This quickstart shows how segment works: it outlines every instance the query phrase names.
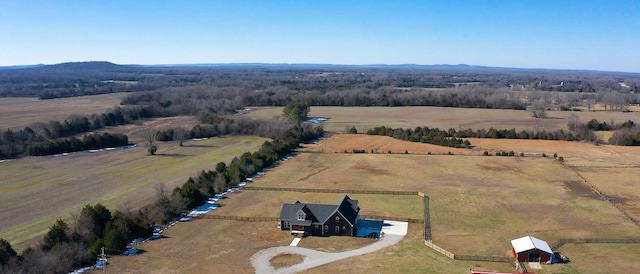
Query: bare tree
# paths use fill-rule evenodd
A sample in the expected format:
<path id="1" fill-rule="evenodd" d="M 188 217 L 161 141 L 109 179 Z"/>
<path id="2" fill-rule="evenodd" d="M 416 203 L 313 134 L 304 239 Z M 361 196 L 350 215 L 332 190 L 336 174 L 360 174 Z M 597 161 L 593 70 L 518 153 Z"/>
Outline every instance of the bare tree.
<path id="1" fill-rule="evenodd" d="M 574 114 L 573 114 L 568 117 L 568 124 L 567 122 L 568 128 L 569 130 L 573 131 L 577 130 L 580 126 L 580 121 L 578 116 Z"/>
<path id="2" fill-rule="evenodd" d="M 540 130 L 544 130 L 544 121 L 543 123 L 542 119 L 535 119 L 534 121 L 533 128 L 533 132 L 536 133 L 542 131 Z"/>
<path id="3" fill-rule="evenodd" d="M 157 151 L 157 146 L 155 145 L 156 139 L 158 133 L 153 127 L 149 126 L 143 131 L 144 142 L 146 148 L 149 155 L 155 155 Z"/>
<path id="4" fill-rule="evenodd" d="M 181 127 L 177 127 L 179 128 L 175 128 L 173 132 L 173 139 L 179 141 L 179 146 L 182 147 L 183 145 L 183 143 L 187 136 L 188 132 L 185 128 Z"/>
<path id="5" fill-rule="evenodd" d="M 533 117 L 541 119 L 546 119 L 547 117 L 547 113 L 548 105 L 544 99 L 540 99 L 532 104 L 533 105 L 530 105 L 529 109 L 531 112 Z"/>

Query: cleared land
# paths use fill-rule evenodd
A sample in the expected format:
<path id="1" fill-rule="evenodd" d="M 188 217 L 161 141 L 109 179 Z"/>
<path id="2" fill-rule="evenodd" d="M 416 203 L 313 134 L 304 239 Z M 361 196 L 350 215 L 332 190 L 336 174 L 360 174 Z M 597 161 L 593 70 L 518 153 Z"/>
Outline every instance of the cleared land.
<path id="1" fill-rule="evenodd" d="M 387 137 L 355 135 L 337 135 L 305 148 L 306 152 L 272 170 L 252 184 L 262 186 L 423 191 L 431 198 L 434 243 L 458 253 L 508 256 L 509 240 L 529 233 L 551 242 L 559 238 L 586 237 L 640 237 L 640 230 L 613 203 L 601 200 L 589 185 L 596 187 L 627 213 L 637 216 L 639 195 L 633 178 L 637 178 L 639 148 L 632 148 L 549 141 L 469 139 L 477 147 L 472 150 L 446 148 L 424 144 L 404 142 Z M 6 175 L 6 171 L 22 173 L 23 178 L 10 181 L 27 191 L 28 209 L 19 215 L 43 214 L 49 218 L 38 225 L 47 229 L 56 217 L 68 217 L 70 212 L 88 203 L 103 202 L 113 208 L 129 208 L 148 202 L 155 194 L 154 185 L 158 182 L 182 184 L 188 177 L 236 154 L 209 151 L 223 149 L 228 145 L 187 145 L 198 151 L 191 154 L 174 145 L 175 150 L 162 144 L 159 152 L 165 156 L 147 157 L 141 147 L 132 150 L 73 156 L 75 160 L 60 158 L 30 158 L 0 163 L 0 183 L 19 174 Z M 204 273 L 253 273 L 248 257 L 267 247 L 290 244 L 291 236 L 279 231 L 273 222 L 248 222 L 199 219 L 167 229 L 162 240 L 144 243 L 141 248 L 148 251 L 139 256 L 110 258 L 110 271 L 136 273 Z M 356 126 L 360 131 L 377 126 L 412 128 L 419 126 L 446 128 L 503 128 L 532 129 L 536 122 L 527 111 L 464 109 L 428 107 L 393 108 L 352 108 L 312 107 L 310 116 L 329 117 L 324 129 L 340 132 L 347 126 Z M 505 271 L 514 270 L 510 264 L 452 260 L 426 247 L 422 242 L 422 224 L 411 224 L 406 238 L 397 245 L 372 254 L 347 259 L 307 271 L 311 273 L 323 273 L 341 270 L 370 273 L 460 273 L 469 269 Z M 584 244 L 568 244 L 559 249 L 575 262 L 567 265 L 546 266 L 538 273 L 620 273 L 640 267 L 633 255 L 640 251 L 639 244 Z M 290 192 L 244 191 L 233 195 L 213 214 L 259 216 L 276 216 L 283 202 L 302 201 L 332 203 L 344 195 Z M 416 215 L 423 204 L 417 197 L 394 195 L 398 198 L 353 194 L 360 201 L 364 213 Z M 552 112 L 539 126 L 545 129 L 566 128 L 566 117 L 576 113 L 584 123 L 593 118 L 606 122 L 638 121 L 635 113 L 597 111 L 593 112 Z M 15 245 L 13 238 L 35 238 L 34 222 L 11 229 L 12 238 L 2 229 L 0 235 L 20 250 L 27 245 Z M 341 239 L 331 239 L 326 247 L 321 242 L 303 239 L 300 245 L 327 250 L 341 250 L 362 244 L 356 239 L 346 247 Z M 16 189 L 2 185 L 0 192 L 0 209 L 23 201 L 6 194 Z M 478 157 L 484 150 L 524 152 L 527 157 Z M 258 118 L 282 115 L 282 108 L 257 108 L 246 115 Z M 62 215 L 48 214 L 49 208 L 77 198 L 84 198 Z M 159 129 L 195 120 L 188 117 L 152 120 Z M 139 138 L 140 126 L 109 129 L 129 134 L 131 139 Z M 542 153 L 563 156 L 566 163 L 540 157 Z M 89 196 L 109 191 L 114 194 L 102 200 Z M 22 216 L 1 216 L 0 220 L 13 222 Z M 354 149 L 365 149 L 368 154 L 344 154 Z M 239 154 L 250 149 L 251 145 L 237 145 Z M 116 165 L 107 171 L 100 169 L 102 165 Z M 133 185 L 141 184 L 143 190 L 134 190 Z M 135 202 L 123 202 L 126 195 Z M 36 204 L 33 197 L 46 201 Z M 21 236 L 19 230 L 32 231 Z M 41 170 L 50 166 L 49 174 Z"/>
<path id="2" fill-rule="evenodd" d="M 232 195 L 230 199 L 218 200 L 221 207 L 209 214 L 218 215 L 228 215 L 248 217 L 278 217 L 283 203 L 294 203 L 297 201 L 308 203 L 337 203 L 346 195 L 342 193 L 325 193 L 274 191 L 243 190 L 239 193 Z M 365 194 L 348 194 L 351 198 L 359 201 L 359 205 L 362 209 L 361 214 L 369 215 L 398 216 L 406 218 L 411 218 L 422 219 L 423 215 L 422 198 L 415 195 L 387 195 Z M 301 187 L 296 184 L 288 187 Z M 266 186 L 262 184 L 255 184 L 261 186 Z"/>
<path id="3" fill-rule="evenodd" d="M 128 94 L 125 93 L 110 94 L 53 99 L 49 100 L 40 100 L 36 98 L 19 97 L 15 98 L 0 98 L 0 129 L 5 130 L 9 128 L 16 130 L 37 122 L 47 122 L 52 120 L 61 121 L 68 118 L 71 115 L 77 114 L 85 116 L 92 114 L 100 114 L 119 105 L 122 98 Z"/>
<path id="4" fill-rule="evenodd" d="M 0 163 L 0 237 L 10 241 L 13 247 L 20 250 L 41 237 L 57 218 L 68 218 L 73 214 L 77 214 L 84 205 L 100 202 L 112 210 L 119 209 L 134 209 L 151 203 L 156 194 L 156 185 L 165 184 L 167 191 L 184 183 L 189 176 L 197 176 L 198 171 L 215 169 L 217 163 L 223 161 L 227 162 L 237 155 L 258 149 L 266 139 L 246 136 L 248 137 L 224 137 L 195 142 L 188 142 L 182 148 L 175 143 L 160 143 L 157 156 L 147 156 L 144 147 L 113 151 L 93 153 L 77 153 L 61 157 L 29 157 Z"/>
<path id="5" fill-rule="evenodd" d="M 576 114 L 581 121 L 585 123 L 592 119 L 596 119 L 600 121 L 609 123 L 613 121 L 619 123 L 630 120 L 640 124 L 640 118 L 636 112 L 586 111 L 551 111 L 547 112 L 549 119 L 534 119 L 529 111 L 521 110 L 479 109 L 432 107 L 324 107 L 312 106 L 309 117 L 324 117 L 330 119 L 324 124 L 325 130 L 331 131 L 344 132 L 346 127 L 355 126 L 359 132 L 363 132 L 378 126 L 384 126 L 396 128 L 414 128 L 418 126 L 427 126 L 433 128 L 447 129 L 452 128 L 457 129 L 487 129 L 491 127 L 502 129 L 532 130 L 536 128 L 548 130 L 566 129 L 569 115 Z M 256 118 L 269 118 L 282 115 L 282 108 L 276 107 L 256 107 L 245 115 Z M 640 108 L 630 107 L 634 111 L 640 111 Z"/>
<path id="6" fill-rule="evenodd" d="M 431 198 L 431 218 L 435 243 L 457 254 L 477 254 L 507 256 L 511 240 L 521 235 L 535 234 L 551 242 L 564 238 L 590 238 L 633 237 L 639 235 L 640 229 L 608 202 L 599 200 L 574 172 L 557 161 L 544 158 L 519 158 L 470 156 L 381 154 L 331 154 L 303 153 L 293 161 L 289 161 L 254 182 L 261 186 L 284 187 L 294 185 L 299 188 L 348 189 L 422 191 Z"/>
<path id="7" fill-rule="evenodd" d="M 457 254 L 509 256 L 510 240 L 525 235 L 534 235 L 550 242 L 563 238 L 595 238 L 640 237 L 640 229 L 610 202 L 600 200 L 597 195 L 571 167 L 551 158 L 536 156 L 539 151 L 527 151 L 532 157 L 490 157 L 465 155 L 387 154 L 361 154 L 343 153 L 345 143 L 356 147 L 392 145 L 397 141 L 387 137 L 354 135 L 335 135 L 316 144 L 308 145 L 300 155 L 281 164 L 253 182 L 251 186 L 335 189 L 397 190 L 422 191 L 431 197 L 431 219 L 435 243 Z M 148 252 L 136 257 L 114 257 L 113 271 L 150 272 L 197 272 L 201 269 L 216 269 L 223 273 L 253 271 L 248 265 L 249 257 L 260 249 L 257 244 L 270 247 L 289 244 L 291 236 L 281 234 L 274 222 L 257 223 L 202 219 L 179 225 L 191 227 L 182 234 L 167 234 L 170 238 L 142 245 Z M 346 259 L 310 270 L 304 273 L 323 273 L 347 270 L 363 273 L 460 273 L 470 268 L 481 270 L 512 271 L 512 264 L 452 260 L 426 247 L 422 241 L 422 224 L 410 224 L 408 236 L 398 244 L 375 253 Z M 208 214 L 248 216 L 278 216 L 282 203 L 295 201 L 332 203 L 345 194 L 335 194 L 246 190 L 231 195 L 222 202 L 222 207 Z M 640 248 L 639 244 L 627 244 L 621 249 L 629 252 L 614 252 L 618 264 L 606 266 L 593 263 L 577 264 L 591 259 L 606 260 L 609 255 L 595 251 L 601 244 L 589 244 L 591 252 L 583 253 L 571 248 L 576 244 L 567 244 L 559 250 L 573 259 L 574 263 L 563 265 L 543 266 L 541 273 L 622 273 L 628 269 L 639 266 L 631 255 Z M 360 200 L 363 213 L 371 211 L 412 217 L 423 204 L 417 196 L 391 195 L 385 198 L 368 194 L 351 194 L 352 198 Z M 332 238 L 328 242 L 318 237 L 305 244 L 316 249 L 327 250 L 334 248 Z M 531 149 L 542 149 L 547 146 L 547 141 L 529 141 L 524 144 L 505 143 L 503 147 L 520 146 Z M 559 147 L 577 144 L 575 154 L 601 151 L 601 146 L 566 143 Z M 427 144 L 405 143 L 415 151 L 432 151 L 433 146 Z M 181 253 L 165 254 L 166 247 L 175 246 L 190 246 Z M 227 242 L 231 237 L 233 245 L 218 249 L 217 241 Z M 278 239 L 269 243 L 261 241 L 266 237 L 259 235 L 270 235 Z M 618 195 L 627 190 L 612 188 L 610 195 Z M 242 256 L 237 252 L 240 247 L 249 247 Z M 496 147 L 500 147 L 501 142 L 510 140 L 492 140 Z M 195 241 L 191 238 L 208 236 L 207 240 Z M 257 235 L 250 237 L 242 237 L 249 231 Z M 362 243 L 352 242 L 353 247 L 359 247 Z M 308 239 L 303 239 L 299 245 L 303 247 Z M 604 244 L 612 249 L 620 245 Z M 231 269 L 223 264 L 231 261 Z M 634 170 L 634 167 L 615 170 Z M 341 245 L 337 250 L 349 248 Z M 362 136 L 362 144 L 356 142 Z M 625 152 L 633 156 L 633 150 Z M 572 156 L 564 156 L 570 161 Z"/>

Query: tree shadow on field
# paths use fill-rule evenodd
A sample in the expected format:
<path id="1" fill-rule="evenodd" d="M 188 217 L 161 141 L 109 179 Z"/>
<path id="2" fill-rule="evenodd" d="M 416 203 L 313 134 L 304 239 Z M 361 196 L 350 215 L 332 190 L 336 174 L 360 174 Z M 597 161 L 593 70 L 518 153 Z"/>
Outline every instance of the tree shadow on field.
<path id="1" fill-rule="evenodd" d="M 154 155 L 157 156 L 171 157 L 180 158 L 186 157 L 188 156 L 184 154 L 174 153 L 158 153 Z"/>
<path id="2" fill-rule="evenodd" d="M 216 147 L 215 145 L 211 145 L 195 144 L 190 144 L 186 145 L 186 144 L 182 146 L 184 147 L 188 147 L 205 148 L 209 148 Z"/>

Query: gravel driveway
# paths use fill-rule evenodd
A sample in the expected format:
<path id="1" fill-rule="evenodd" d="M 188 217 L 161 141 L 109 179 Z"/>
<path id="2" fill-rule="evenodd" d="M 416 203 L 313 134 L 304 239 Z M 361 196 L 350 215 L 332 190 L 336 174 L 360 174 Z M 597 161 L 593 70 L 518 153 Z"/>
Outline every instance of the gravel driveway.
<path id="1" fill-rule="evenodd" d="M 251 263 L 256 270 L 255 274 L 266 274 L 277 273 L 281 274 L 290 273 L 296 273 L 305 270 L 350 257 L 374 252 L 386 247 L 391 246 L 399 242 L 406 234 L 407 223 L 385 221 L 385 225 L 390 223 L 395 227 L 391 230 L 388 230 L 383 227 L 384 236 L 374 243 L 370 245 L 354 250 L 337 253 L 333 253 L 318 251 L 310 249 L 292 246 L 282 246 L 269 248 L 258 252 L 251 257 Z M 275 256 L 282 253 L 299 254 L 305 257 L 301 263 L 288 267 L 276 269 L 271 266 L 270 260 Z M 398 231 L 397 227 L 401 227 Z"/>

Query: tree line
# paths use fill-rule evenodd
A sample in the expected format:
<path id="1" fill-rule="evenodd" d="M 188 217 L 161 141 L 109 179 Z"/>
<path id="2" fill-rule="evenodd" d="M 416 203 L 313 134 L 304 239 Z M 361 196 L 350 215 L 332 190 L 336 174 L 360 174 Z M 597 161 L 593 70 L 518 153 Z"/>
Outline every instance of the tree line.
<path id="1" fill-rule="evenodd" d="M 396 128 L 396 129 L 379 126 L 381 127 L 376 127 L 367 131 L 367 135 L 373 135 L 388 136 L 397 139 L 415 142 L 427 143 L 437 145 L 459 148 L 460 147 L 470 147 L 471 143 L 467 140 L 460 139 L 446 131 L 440 130 L 436 128 L 421 127 L 417 127 L 414 129 L 408 129 Z"/>
<path id="2" fill-rule="evenodd" d="M 302 143 L 321 137 L 323 133 L 322 127 L 314 127 L 304 124 L 297 124 L 272 141 L 266 141 L 259 150 L 253 153 L 245 152 L 240 157 L 236 157 L 228 164 L 221 162 L 217 164 L 215 170 L 203 171 L 196 177 L 190 177 L 181 187 L 177 187 L 170 192 L 161 191 L 151 214 L 158 223 L 164 223 L 176 217 L 185 210 L 199 206 L 205 203 L 207 199 L 215 194 L 220 193 L 242 182 L 247 178 L 277 162 L 280 158 L 294 151 Z"/>
<path id="3" fill-rule="evenodd" d="M 207 198 L 224 191 L 267 167 L 272 166 L 277 160 L 298 148 L 300 144 L 320 137 L 324 134 L 322 128 L 304 124 L 295 124 L 272 141 L 267 141 L 255 153 L 247 152 L 235 158 L 228 164 L 221 162 L 217 164 L 215 170 L 203 171 L 195 178 L 191 177 L 181 186 L 167 192 L 161 184 L 157 189 L 157 198 L 155 202 L 136 212 L 125 212 L 117 211 L 113 214 L 101 204 L 86 205 L 72 225 L 61 219 L 57 220 L 44 236 L 41 243 L 35 248 L 31 247 L 18 254 L 5 239 L 0 239 L 0 272 L 9 273 L 67 273 L 76 268 L 94 264 L 102 246 L 108 254 L 121 254 L 126 250 L 127 244 L 135 239 L 151 237 L 154 224 L 163 224 L 178 218 L 185 212 L 205 203 Z"/>
<path id="4" fill-rule="evenodd" d="M 0 159 L 15 158 L 24 155 L 32 155 L 37 151 L 42 151 L 46 147 L 56 151 L 54 147 L 67 148 L 71 147 L 71 143 L 78 145 L 79 139 L 55 140 L 62 138 L 72 137 L 76 135 L 107 127 L 128 124 L 141 119 L 154 117 L 155 113 L 151 107 L 142 106 L 125 108 L 118 107 L 102 114 L 93 114 L 89 116 L 84 116 L 76 115 L 63 121 L 51 121 L 47 123 L 35 123 L 17 131 L 7 129 L 0 134 Z M 88 137 L 84 146 L 90 149 L 105 148 L 103 147 L 95 147 L 94 144 L 105 145 L 112 143 L 122 144 L 123 136 L 118 136 L 119 141 L 114 141 L 112 137 L 117 135 L 110 136 L 102 136 L 100 141 L 94 139 L 98 137 Z"/>
<path id="5" fill-rule="evenodd" d="M 549 140 L 578 141 L 585 141 L 595 143 L 603 142 L 594 134 L 594 131 L 601 130 L 610 130 L 615 129 L 613 136 L 608 140 L 611 145 L 636 146 L 640 145 L 640 127 L 631 120 L 618 124 L 612 122 L 608 124 L 604 122 L 600 123 L 595 118 L 586 123 L 582 123 L 577 120 L 569 118 L 569 130 L 543 131 L 524 130 L 518 131 L 514 128 L 510 129 L 497 129 L 492 127 L 488 129 L 472 129 L 456 130 L 452 128 L 446 131 L 437 129 L 431 129 L 427 127 L 416 127 L 415 129 L 389 128 L 383 126 L 368 130 L 366 134 L 373 135 L 389 136 L 397 139 L 415 142 L 420 142 L 452 147 L 472 147 L 468 140 L 462 140 L 466 138 L 518 139 Z M 353 128 L 350 133 L 358 133 Z"/>
<path id="6" fill-rule="evenodd" d="M 99 149 L 113 147 L 125 146 L 129 144 L 127 136 L 122 134 L 114 134 L 104 133 L 102 134 L 92 134 L 86 135 L 82 138 L 72 137 L 68 139 L 56 140 L 50 140 L 30 145 L 25 153 L 26 155 L 35 156 L 42 156 L 65 153 Z"/>
<path id="7" fill-rule="evenodd" d="M 126 249 L 127 243 L 134 239 L 150 237 L 153 229 L 148 218 L 144 214 L 118 211 L 113 213 L 99 203 L 94 205 L 86 205 L 75 219 L 73 225 L 62 219 L 56 220 L 50 227 L 48 231 L 43 237 L 41 243 L 35 247 L 29 247 L 19 254 L 11 247 L 10 243 L 0 238 L 0 272 L 7 273 L 67 273 L 80 267 L 93 265 L 103 246 L 110 254 L 120 254 Z"/>

